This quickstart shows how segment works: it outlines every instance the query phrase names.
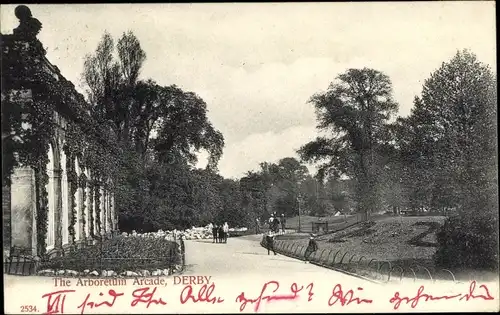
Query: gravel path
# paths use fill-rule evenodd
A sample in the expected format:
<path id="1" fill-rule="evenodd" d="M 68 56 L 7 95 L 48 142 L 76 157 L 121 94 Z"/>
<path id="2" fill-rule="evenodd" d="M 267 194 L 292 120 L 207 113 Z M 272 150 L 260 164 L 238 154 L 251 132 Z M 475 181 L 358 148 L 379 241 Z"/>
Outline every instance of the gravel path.
<path id="1" fill-rule="evenodd" d="M 354 278 L 338 272 L 310 264 L 306 264 L 301 261 L 281 255 L 268 255 L 267 250 L 259 245 L 262 235 L 251 235 L 234 238 L 230 238 L 226 244 L 215 244 L 208 240 L 198 240 L 186 241 L 186 270 L 183 274 L 207 274 L 252 277 L 259 277 L 263 275 L 272 275 L 277 277 L 295 275 L 301 278 L 310 274 L 330 276 L 340 281 L 345 281 L 352 282 Z"/>

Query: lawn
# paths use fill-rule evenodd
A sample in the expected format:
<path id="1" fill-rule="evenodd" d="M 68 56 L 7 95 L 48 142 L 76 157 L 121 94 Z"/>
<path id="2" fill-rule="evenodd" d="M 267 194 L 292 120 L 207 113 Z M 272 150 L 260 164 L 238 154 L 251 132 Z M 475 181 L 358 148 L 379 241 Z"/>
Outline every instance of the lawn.
<path id="1" fill-rule="evenodd" d="M 321 235 L 317 237 L 318 245 L 320 250 L 325 249 L 335 251 L 348 252 L 348 256 L 355 255 L 358 257 L 364 256 L 367 260 L 374 259 L 382 261 L 393 261 L 402 264 L 418 262 L 429 264 L 437 248 L 436 237 L 436 233 L 444 222 L 445 217 L 441 216 L 417 217 L 398 217 L 380 216 L 369 221 L 348 227 L 337 232 Z M 301 245 L 307 245 L 309 239 L 307 238 L 296 240 L 289 240 L 289 242 L 299 243 Z"/>
<path id="2" fill-rule="evenodd" d="M 437 234 L 445 220 L 446 216 L 403 216 L 377 215 L 372 217 L 367 221 L 345 227 L 340 223 L 336 226 L 336 231 L 316 236 L 318 250 L 309 258 L 314 262 L 326 267 L 332 267 L 375 279 L 385 281 L 399 281 L 400 277 L 425 279 L 434 278 L 450 280 L 454 277 L 459 281 L 474 279 L 478 281 L 498 279 L 498 275 L 490 271 L 478 270 L 451 270 L 452 276 L 449 270 L 435 266 L 433 256 L 438 249 Z M 309 233 L 292 233 L 277 237 L 276 248 L 280 253 L 300 259 L 304 259 L 304 253 L 309 241 Z M 264 237 L 261 244 L 265 246 Z M 350 221 L 356 221 L 352 217 Z"/>
<path id="3" fill-rule="evenodd" d="M 348 219 L 352 218 L 352 215 L 343 216 L 345 215 L 341 215 L 337 216 L 328 216 L 324 217 L 308 216 L 300 216 L 300 220 L 301 230 L 306 231 L 312 231 L 312 222 L 323 222 L 334 223 L 343 222 Z M 287 218 L 286 223 L 286 227 L 292 229 L 298 229 L 299 225 L 299 216 L 294 216 L 296 217 Z"/>
<path id="4" fill-rule="evenodd" d="M 350 215 L 329 216 L 325 217 L 305 216 L 300 216 L 300 228 L 301 232 L 309 233 L 313 233 L 312 226 L 314 222 L 327 222 L 328 226 L 329 232 L 332 232 L 340 230 L 352 225 L 360 222 L 364 220 L 364 216 L 360 214 L 348 214 Z M 286 228 L 288 229 L 299 230 L 299 220 L 298 216 L 286 219 Z M 371 218 L 379 217 L 379 215 L 372 215 Z"/>

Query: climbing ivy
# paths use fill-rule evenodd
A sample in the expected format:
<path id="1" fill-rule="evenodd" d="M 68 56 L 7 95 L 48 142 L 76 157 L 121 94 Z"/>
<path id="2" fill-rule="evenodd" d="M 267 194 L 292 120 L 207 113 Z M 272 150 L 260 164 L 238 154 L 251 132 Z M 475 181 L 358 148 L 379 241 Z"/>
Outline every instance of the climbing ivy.
<path id="1" fill-rule="evenodd" d="M 109 128 L 101 122 L 95 121 L 88 112 L 88 106 L 82 96 L 77 93 L 72 83 L 66 80 L 46 62 L 44 49 L 38 40 L 18 41 L 11 35 L 2 35 L 2 135 L 3 158 L 2 167 L 2 183 L 9 186 L 11 175 L 16 167 L 25 166 L 31 167 L 35 172 L 36 197 L 38 206 L 36 218 L 38 249 L 39 255 L 45 255 L 48 211 L 48 194 L 46 186 L 50 182 L 47 174 L 48 154 L 51 142 L 56 142 L 58 132 L 64 128 L 64 150 L 68 158 L 66 166 L 71 197 L 72 214 L 69 230 L 73 242 L 75 238 L 76 210 L 75 194 L 78 188 L 78 180 L 73 161 L 77 156 L 92 173 L 99 174 L 104 178 L 114 178 L 120 154 Z M 63 117 L 65 122 L 63 127 L 59 116 Z M 100 211 L 98 204 L 95 211 Z M 93 222 L 91 213 L 89 220 Z M 91 233 L 93 237 L 93 227 Z"/>
<path id="2" fill-rule="evenodd" d="M 87 208 L 86 199 L 87 192 L 86 191 L 87 183 L 87 179 L 86 175 L 83 171 L 80 175 L 79 180 L 78 179 L 79 186 L 82 190 L 82 202 L 83 200 L 81 207 L 82 226 L 83 232 L 84 237 L 86 237 L 86 233 L 85 232 L 87 222 L 86 221 L 86 206 Z"/>
<path id="3" fill-rule="evenodd" d="M 71 152 L 70 148 L 67 144 L 62 148 L 65 152 L 67 157 L 66 161 L 67 183 L 69 188 L 70 200 L 68 207 L 71 210 L 70 213 L 71 214 L 68 230 L 72 245 L 76 240 L 75 229 L 75 225 L 77 221 L 77 208 L 76 195 L 78 188 L 78 177 L 75 168 L 75 159 Z"/>
<path id="4" fill-rule="evenodd" d="M 44 255 L 46 250 L 46 237 L 48 222 L 48 193 L 45 188 L 48 183 L 49 177 L 47 174 L 46 165 L 42 165 L 42 163 L 39 163 L 39 167 L 35 169 L 35 190 L 37 193 L 37 201 L 38 207 L 36 215 L 37 239 L 38 249 L 37 247 L 37 252 L 40 257 Z"/>

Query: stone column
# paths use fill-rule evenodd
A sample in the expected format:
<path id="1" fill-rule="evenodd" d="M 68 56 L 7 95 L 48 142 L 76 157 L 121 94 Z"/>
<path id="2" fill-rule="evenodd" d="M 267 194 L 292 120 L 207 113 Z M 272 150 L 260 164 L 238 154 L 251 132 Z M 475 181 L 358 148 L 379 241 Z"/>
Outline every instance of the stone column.
<path id="1" fill-rule="evenodd" d="M 109 193 L 109 203 L 110 221 L 110 230 L 114 231 L 115 230 L 115 211 L 113 203 L 113 193 L 111 190 Z"/>
<path id="2" fill-rule="evenodd" d="M 109 204 L 108 200 L 109 200 L 108 190 L 106 188 L 104 191 L 104 206 L 106 210 L 104 214 L 105 225 L 105 231 L 108 232 L 109 232 Z"/>
<path id="3" fill-rule="evenodd" d="M 61 173 L 62 174 L 61 185 L 61 193 L 62 205 L 61 209 L 62 221 L 62 245 L 65 245 L 71 242 L 68 228 L 70 223 L 71 218 L 73 209 L 72 205 L 71 192 L 69 188 L 68 173 L 67 175 L 68 170 L 64 167 Z M 65 158 L 63 161 L 65 162 Z"/>
<path id="4" fill-rule="evenodd" d="M 90 200 L 91 192 L 90 186 L 88 180 L 85 186 L 86 193 L 85 204 L 86 205 L 85 212 L 85 229 L 84 233 L 85 237 L 86 240 L 90 238 L 90 231 L 91 233 L 90 226 L 90 222 L 91 224 L 90 218 L 91 204 Z"/>
<path id="5" fill-rule="evenodd" d="M 62 187 L 61 170 L 59 169 L 53 170 L 54 182 L 54 218 L 55 242 L 55 249 L 62 249 L 62 243 L 63 239 L 62 234 L 63 225 L 62 204 L 62 192 L 61 185 Z"/>
<path id="6" fill-rule="evenodd" d="M 94 199 L 93 200 L 93 231 L 95 236 L 98 236 L 99 234 L 97 223 L 98 220 L 97 219 L 96 207 L 99 201 L 97 197 L 98 196 L 97 192 L 99 188 L 100 187 L 96 185 L 93 190 Z"/>
<path id="7" fill-rule="evenodd" d="M 105 235 L 106 233 L 106 212 L 105 195 L 105 191 L 103 186 L 100 187 L 100 192 L 101 194 L 99 202 L 100 202 L 100 210 L 101 208 L 100 216 L 101 228 L 101 232 L 100 230 L 101 235 Z"/>
<path id="8" fill-rule="evenodd" d="M 77 199 L 77 220 L 76 224 L 78 228 L 77 240 L 82 240 L 85 238 L 84 223 L 83 225 L 84 219 L 83 206 L 85 201 L 83 198 L 83 188 L 79 186 L 77 192 L 76 201 Z"/>
<path id="9" fill-rule="evenodd" d="M 48 184 L 44 187 L 47 191 L 47 205 L 43 205 L 47 207 L 47 231 L 45 239 L 47 247 L 43 250 L 50 250 L 54 248 L 55 236 L 54 227 L 55 229 L 55 224 L 54 220 L 55 216 L 54 211 L 55 206 L 54 195 L 54 174 L 52 168 L 47 168 L 47 174 L 49 177 Z M 38 187 L 40 195 L 37 197 L 41 198 L 42 191 L 42 187 Z"/>
<path id="10" fill-rule="evenodd" d="M 112 216 L 113 216 L 112 212 L 111 199 L 111 193 L 108 189 L 107 194 L 107 210 L 108 208 L 107 215 L 107 223 L 108 223 L 107 227 L 108 231 L 112 231 L 114 230 L 113 225 L 113 221 Z"/>
<path id="11" fill-rule="evenodd" d="M 118 213 L 116 210 L 116 205 L 114 195 L 114 193 L 112 193 L 111 198 L 111 204 L 113 219 L 113 228 L 114 230 L 118 230 Z"/>
<path id="12" fill-rule="evenodd" d="M 23 167 L 15 169 L 15 170 L 11 177 L 11 231 L 12 235 L 11 240 L 11 245 L 23 248 L 24 249 L 30 249 L 33 256 L 37 256 L 37 242 L 36 219 L 36 202 L 35 179 L 35 175 L 34 170 L 28 167 Z"/>

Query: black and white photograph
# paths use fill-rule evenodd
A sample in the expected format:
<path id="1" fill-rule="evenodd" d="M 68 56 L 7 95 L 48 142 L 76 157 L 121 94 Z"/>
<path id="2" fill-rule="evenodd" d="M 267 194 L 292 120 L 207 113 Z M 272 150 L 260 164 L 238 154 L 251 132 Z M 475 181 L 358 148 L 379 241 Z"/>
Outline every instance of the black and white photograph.
<path id="1" fill-rule="evenodd" d="M 327 313 L 434 312 L 500 312 L 496 30 L 496 2 L 492 1 L 341 2 L 21 4 L 0 5 L 3 248 L 4 314 Z"/>

